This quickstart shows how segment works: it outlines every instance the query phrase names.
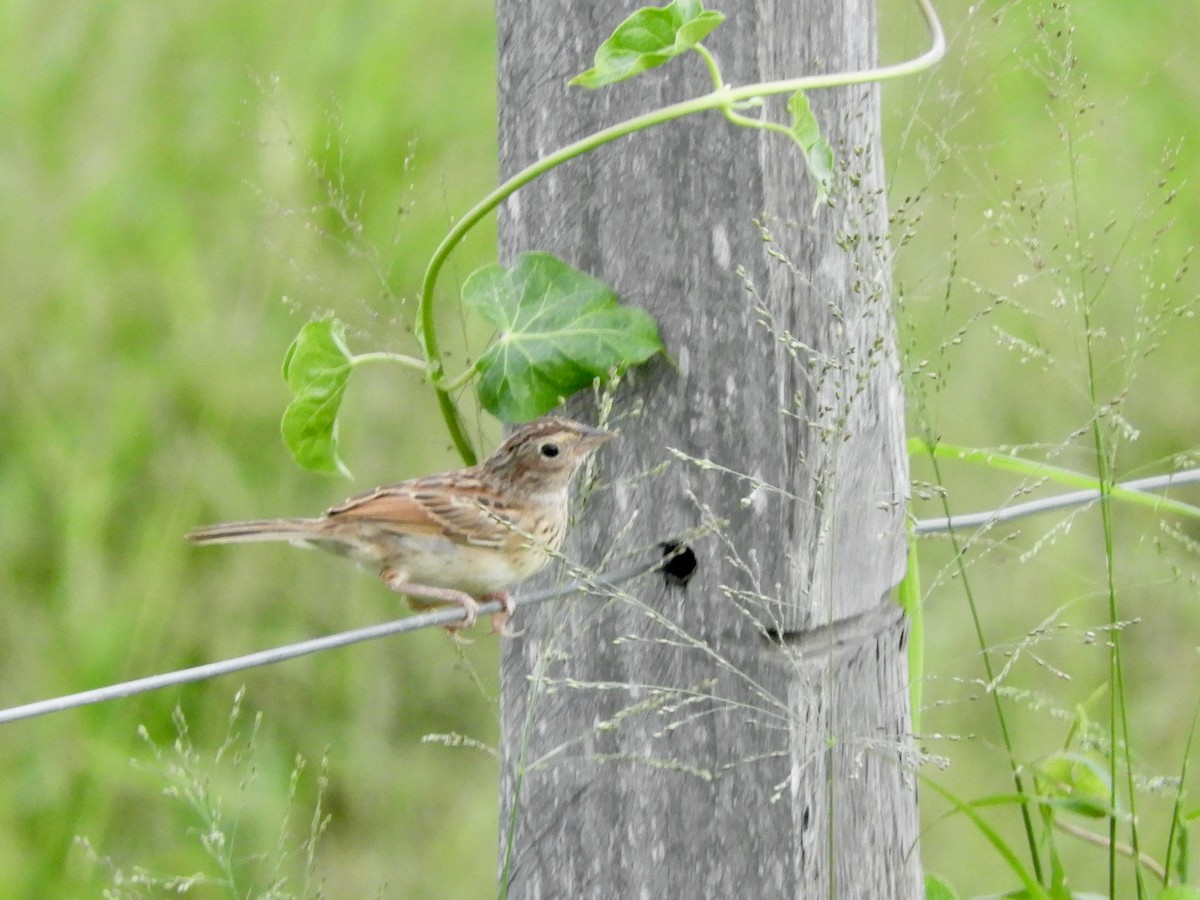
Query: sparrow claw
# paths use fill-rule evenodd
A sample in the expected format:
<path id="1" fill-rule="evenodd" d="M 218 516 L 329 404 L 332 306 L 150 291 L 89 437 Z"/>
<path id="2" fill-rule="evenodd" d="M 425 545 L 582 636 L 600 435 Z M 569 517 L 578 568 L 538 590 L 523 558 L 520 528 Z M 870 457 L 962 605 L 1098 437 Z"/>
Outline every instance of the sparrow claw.
<path id="1" fill-rule="evenodd" d="M 491 621 L 491 632 L 502 637 L 513 638 L 518 637 L 524 634 L 524 629 L 515 630 L 507 626 L 508 614 L 501 612 L 493 615 Z"/>
<path id="2" fill-rule="evenodd" d="M 458 598 L 453 601 L 464 609 L 465 613 L 465 617 L 461 624 L 456 627 L 460 629 L 471 628 L 476 624 L 478 616 L 478 603 L 468 595 L 462 594 L 461 598 Z"/>
<path id="3" fill-rule="evenodd" d="M 484 601 L 495 600 L 501 604 L 501 611 L 493 614 L 491 618 L 491 632 L 504 637 L 517 637 L 524 631 L 513 631 L 507 627 L 507 623 L 516 611 L 516 603 L 511 594 L 506 591 L 501 591 L 486 595 Z"/>
<path id="4" fill-rule="evenodd" d="M 459 625 L 447 625 L 442 627 L 456 645 L 465 646 L 473 644 L 475 640 L 462 636 L 461 631 L 463 626 Z"/>

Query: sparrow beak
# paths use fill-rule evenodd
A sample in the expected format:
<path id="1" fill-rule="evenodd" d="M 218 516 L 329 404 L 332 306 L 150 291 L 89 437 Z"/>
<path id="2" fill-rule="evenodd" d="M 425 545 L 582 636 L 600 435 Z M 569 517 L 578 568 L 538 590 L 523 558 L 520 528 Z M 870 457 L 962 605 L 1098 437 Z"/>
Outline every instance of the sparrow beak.
<path id="1" fill-rule="evenodd" d="M 581 434 L 580 445 L 589 450 L 597 448 L 602 445 L 615 438 L 616 434 L 607 430 L 585 426 L 581 430 Z"/>

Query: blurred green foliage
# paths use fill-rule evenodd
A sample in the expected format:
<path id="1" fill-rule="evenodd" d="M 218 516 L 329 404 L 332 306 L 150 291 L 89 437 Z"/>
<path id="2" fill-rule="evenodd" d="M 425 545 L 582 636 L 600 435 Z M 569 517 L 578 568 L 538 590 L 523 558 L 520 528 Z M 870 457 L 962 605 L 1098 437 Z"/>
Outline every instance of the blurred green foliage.
<path id="1" fill-rule="evenodd" d="M 343 436 L 360 484 L 296 471 L 277 434 L 287 394 L 279 369 L 288 342 L 311 313 L 331 307 L 377 347 L 410 347 L 411 291 L 447 222 L 495 184 L 494 23 L 487 2 L 310 4 L 120 2 L 67 8 L 18 0 L 0 9 L 0 256 L 5 308 L 0 340 L 0 703 L 7 705 L 211 660 L 395 615 L 399 604 L 365 573 L 284 547 L 249 553 L 197 552 L 181 540 L 188 527 L 222 518 L 315 512 L 358 488 L 444 468 L 454 461 L 426 388 L 405 371 L 364 372 L 350 393 Z M 164 779 L 129 764 L 150 757 L 136 726 L 170 745 L 172 706 L 181 703 L 197 748 L 220 745 L 235 690 L 245 682 L 249 707 L 269 710 L 257 742 L 255 780 L 246 791 L 236 837 L 242 854 L 268 853 L 276 844 L 295 754 L 310 760 L 292 816 L 296 850 L 308 833 L 316 763 L 329 751 L 331 823 L 318 866 L 333 896 L 471 896 L 494 879 L 496 764 L 487 754 L 419 744 L 425 733 L 458 732 L 495 743 L 495 641 L 482 640 L 460 655 L 440 632 L 7 727 L 0 745 L 0 898 L 98 896 L 109 876 L 71 845 L 77 834 L 125 868 L 139 864 L 164 875 L 209 871 L 192 809 L 163 795 Z M 494 228 L 484 228 L 452 264 L 447 285 L 494 256 Z M 213 775 L 230 808 L 238 805 L 237 777 Z M 463 329 L 452 317 L 443 331 L 452 350 Z"/>
<path id="2" fill-rule="evenodd" d="M 310 314 L 332 308 L 367 341 L 384 349 L 409 350 L 413 292 L 426 258 L 450 220 L 495 183 L 494 32 L 490 3 L 154 3 L 138 0 L 72 7 L 13 0 L 0 9 L 0 266 L 4 294 L 0 344 L 0 700 L 4 706 L 220 658 L 389 616 L 398 606 L 367 574 L 284 547 L 193 551 L 181 539 L 187 528 L 217 519 L 316 511 L 356 488 L 439 469 L 454 462 L 428 393 L 406 371 L 362 371 L 347 395 L 342 444 L 360 483 L 353 486 L 295 470 L 278 439 L 283 349 Z M 1101 399 L 1129 391 L 1123 414 L 1141 438 L 1120 442 L 1119 474 L 1161 471 L 1196 445 L 1196 322 L 1174 320 L 1152 353 L 1137 341 L 1136 299 L 1148 285 L 1195 293 L 1195 279 L 1171 280 L 1200 229 L 1197 95 L 1200 71 L 1187 4 L 1079 3 L 1074 34 L 1053 35 L 1061 20 L 1046 3 L 939 3 L 952 37 L 950 59 L 933 75 L 887 89 L 886 143 L 893 205 L 907 230 L 896 278 L 908 358 L 936 360 L 927 407 L 944 439 L 979 446 L 1025 444 L 1065 465 L 1089 466 L 1087 437 L 1071 437 L 1092 415 L 1081 358 L 1084 329 L 1056 297 L 1079 233 L 1097 257 Z M 220 746 L 237 686 L 263 715 L 252 771 L 215 765 L 209 777 L 236 824 L 244 884 L 265 886 L 280 833 L 296 754 L 308 760 L 290 816 L 294 854 L 308 835 L 319 759 L 329 754 L 328 827 L 316 863 L 330 896 L 470 897 L 493 892 L 496 838 L 496 763 L 487 753 L 420 743 L 422 734 L 456 732 L 494 744 L 496 642 L 484 639 L 462 652 L 436 633 L 365 645 L 230 678 L 4 727 L 0 750 L 0 898 L 98 896 L 110 875 L 72 844 L 78 835 L 123 868 L 141 864 L 163 875 L 211 871 L 194 810 L 162 793 L 166 783 L 136 730 L 169 747 L 174 704 L 181 704 L 196 748 Z M 1067 714 L 1104 680 L 1105 651 L 1087 636 L 1103 618 L 1103 561 L 1093 513 L 1038 544 L 1045 522 L 974 550 L 971 567 L 996 647 L 1021 650 L 1005 685 L 1019 694 L 1019 742 L 1032 756 L 1059 750 Z M 1138 747 L 1148 774 L 1176 770 L 1198 683 L 1195 560 L 1147 514 L 1120 519 L 1119 556 L 1127 630 Z M 942 544 L 928 542 L 926 731 L 974 739 L 924 743 L 955 762 L 942 776 L 964 798 L 1006 790 L 1006 772 L 980 692 L 978 657 Z M 967 828 L 932 828 L 923 841 L 926 863 L 966 893 L 1006 886 Z M 1015 487 L 1005 476 L 954 470 L 949 490 L 959 511 L 1003 503 Z M 884 58 L 895 59 L 925 44 L 908 2 L 884 3 Z M 494 257 L 490 227 L 453 260 L 448 285 Z M 1026 636 L 1063 605 L 1067 628 L 1031 646 Z M 441 332 L 457 355 L 466 336 L 452 310 Z M 938 349 L 962 326 L 963 344 Z M 1092 849 L 1076 865 L 1096 869 Z M 1149 831 L 1163 820 L 1151 803 Z"/>
<path id="3" fill-rule="evenodd" d="M 1118 479 L 1197 465 L 1198 325 L 1195 315 L 1200 282 L 1187 268 L 1200 231 L 1200 118 L 1196 114 L 1200 66 L 1188 35 L 1193 12 L 1172 4 L 1106 3 L 941 3 L 951 41 L 948 58 L 938 71 L 885 89 L 889 190 L 899 254 L 895 277 L 903 349 L 913 374 L 907 386 L 910 431 L 956 444 L 1010 451 L 1096 475 L 1098 462 L 1090 423 L 1100 410 L 1109 460 Z M 927 649 L 921 745 L 951 764 L 934 778 L 965 800 L 1012 792 L 1012 780 L 987 689 L 994 686 L 1010 711 L 1017 762 L 1028 767 L 1066 747 L 1104 754 L 1108 718 L 1107 563 L 1098 508 L 1038 517 L 967 536 L 966 569 L 999 679 L 987 686 L 962 583 L 945 537 L 920 544 Z M 1113 565 L 1122 629 L 1129 729 L 1141 792 L 1136 799 L 1143 850 L 1162 862 L 1174 793 L 1169 778 L 1180 773 L 1188 729 L 1200 698 L 1200 599 L 1195 525 L 1117 505 Z M 927 870 L 947 876 L 964 897 L 1016 887 L 981 835 L 924 792 L 922 854 Z M 985 510 L 1054 489 L 974 466 L 943 464 L 940 486 L 927 459 L 915 459 L 913 472 L 916 515 L 941 516 L 943 490 L 954 513 Z M 1106 851 L 1058 836 L 1073 890 L 1108 891 Z M 885 5 L 884 55 L 893 58 L 924 40 L 901 3 Z M 1011 809 L 986 815 L 1025 859 L 1019 819 Z M 1121 896 L 1134 896 L 1127 865 L 1118 884 Z M 1198 491 L 1181 488 L 1176 495 L 1195 504 Z M 1105 830 L 1077 817 L 1074 824 Z"/>

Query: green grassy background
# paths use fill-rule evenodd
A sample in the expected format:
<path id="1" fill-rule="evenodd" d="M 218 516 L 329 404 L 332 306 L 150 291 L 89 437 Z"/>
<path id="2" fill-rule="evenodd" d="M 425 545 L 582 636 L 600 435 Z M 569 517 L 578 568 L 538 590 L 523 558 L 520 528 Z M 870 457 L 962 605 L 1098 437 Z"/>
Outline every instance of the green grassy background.
<path id="1" fill-rule="evenodd" d="M 351 387 L 342 434 L 355 485 L 296 471 L 276 435 L 286 397 L 278 367 L 292 335 L 311 313 L 334 308 L 364 345 L 409 350 L 413 292 L 427 256 L 450 220 L 495 183 L 494 22 L 484 0 L 338 4 L 118 2 L 69 10 L 18 0 L 0 8 L 0 258 L 4 314 L 0 334 L 0 706 L 199 663 L 388 617 L 396 605 L 367 575 L 284 547 L 191 550 L 180 537 L 190 526 L 218 519 L 315 511 L 356 488 L 438 469 L 454 461 L 427 395 L 406 371 L 363 371 Z M 1196 445 L 1195 320 L 1173 319 L 1150 355 L 1138 350 L 1136 301 L 1145 284 L 1166 286 L 1151 302 L 1188 300 L 1197 281 L 1173 276 L 1199 232 L 1200 71 L 1187 4 L 1080 4 L 1073 35 L 1046 4 L 984 4 L 968 21 L 964 2 L 941 3 L 953 38 L 950 60 L 934 75 L 887 90 L 886 138 L 894 206 L 914 231 L 897 264 L 905 349 L 939 371 L 912 384 L 943 440 L 978 446 L 1025 444 L 1060 464 L 1095 468 L 1087 433 L 1084 327 L 1070 300 L 1077 233 L 1102 266 L 1091 273 L 1101 402 L 1128 388 L 1124 414 L 1141 437 L 1121 440 L 1115 466 L 1123 475 L 1165 470 Z M 322 756 L 330 760 L 323 807 L 332 817 L 316 862 L 330 896 L 473 897 L 493 893 L 496 841 L 496 762 L 485 753 L 421 743 L 421 735 L 453 732 L 495 743 L 495 642 L 455 650 L 441 634 L 418 634 L 201 684 L 3 727 L 0 751 L 1 898 L 97 896 L 112 876 L 72 843 L 80 835 L 125 872 L 140 865 L 159 875 L 218 873 L 205 854 L 195 805 L 163 794 L 175 777 L 171 708 L 182 705 L 199 759 L 197 776 L 220 801 L 241 891 L 263 891 L 281 871 L 297 891 Z M 1063 517 L 1029 523 L 972 550 L 972 573 L 993 647 L 1024 649 L 1005 685 L 1017 691 L 1018 745 L 1027 760 L 1062 744 L 1067 713 L 1102 682 L 1107 657 L 1086 635 L 1105 619 L 1101 545 L 1093 512 L 1037 541 Z M 1146 774 L 1176 771 L 1197 692 L 1197 602 L 1191 552 L 1144 513 L 1122 513 L 1116 535 L 1127 636 L 1138 753 Z M 955 763 L 937 777 L 966 797 L 1005 790 L 1005 760 L 978 685 L 978 653 L 943 542 L 923 547 L 930 649 L 924 731 L 955 737 L 925 742 Z M 978 838 L 926 803 L 925 861 L 968 891 L 1010 886 Z M 954 507 L 977 510 L 1010 498 L 1014 479 L 959 467 L 948 472 Z M 909 5 L 890 0 L 884 6 L 885 55 L 895 59 L 924 41 Z M 494 236 L 485 227 L 454 260 L 451 281 L 493 257 Z M 247 687 L 236 750 L 211 761 L 227 733 L 234 692 Z M 1063 605 L 1066 628 L 1030 648 L 1027 634 Z M 1102 859 L 1091 850 L 1070 858 L 1093 879 Z M 288 788 L 297 753 L 309 761 L 289 805 Z M 255 709 L 264 715 L 252 748 L 244 747 Z M 1160 833 L 1162 801 L 1150 805 L 1149 833 Z M 142 724 L 165 755 L 161 764 L 137 731 Z M 1165 148 L 1180 151 L 1162 189 Z M 962 345 L 939 346 L 965 324 Z"/>
<path id="2" fill-rule="evenodd" d="M 905 350 L 915 374 L 907 384 L 910 431 L 973 447 L 1012 448 L 1027 457 L 1094 474 L 1098 464 L 1090 425 L 1097 409 L 1118 402 L 1103 420 L 1114 472 L 1127 479 L 1195 464 L 1197 443 L 1196 280 L 1186 267 L 1200 231 L 1198 96 L 1200 67 L 1185 38 L 1193 10 L 1174 4 L 1071 3 L 1069 16 L 1040 3 L 982 4 L 969 20 L 960 5 L 944 5 L 952 38 L 949 59 L 935 74 L 891 89 L 887 123 L 891 205 L 911 235 L 901 251 L 896 275 Z M 1109 696 L 1102 690 L 1108 675 L 1106 559 L 1098 509 L 1045 515 L 970 537 L 967 572 L 1009 716 L 1018 760 L 1025 767 L 1065 745 L 1081 714 L 1104 730 L 1085 730 L 1072 749 L 1104 744 Z M 1200 699 L 1200 599 L 1196 587 L 1196 525 L 1120 506 L 1115 519 L 1113 559 L 1121 620 L 1138 620 L 1122 631 L 1130 731 L 1139 780 L 1148 789 L 1137 798 L 1144 851 L 1162 861 L 1172 792 L 1156 778 L 1179 775 L 1189 726 Z M 932 777 L 965 799 L 1012 792 L 1007 753 L 1001 743 L 962 583 L 945 537 L 920 545 L 928 646 L 922 746 L 952 763 Z M 927 870 L 947 874 L 966 896 L 1016 887 L 980 835 L 961 818 L 940 819 L 944 806 L 926 790 L 922 852 Z M 1046 493 L 1035 481 L 952 462 L 942 470 L 951 510 L 976 512 Z M 1074 890 L 1108 891 L 1105 853 L 1060 836 Z M 1023 839 L 1013 810 L 989 810 L 987 817 L 1019 850 Z M 929 461 L 916 459 L 913 472 L 918 494 L 934 494 Z M 898 46 L 911 46 L 915 30 L 909 25 L 885 32 Z M 941 515 L 941 502 L 917 500 L 917 515 Z M 1182 489 L 1175 494 L 1195 503 L 1200 492 Z M 1132 882 L 1122 879 L 1120 896 L 1134 896 Z M 1103 832 L 1105 824 L 1076 818 L 1075 822 Z"/>
<path id="3" fill-rule="evenodd" d="M 0 335 L 3 424 L 0 428 L 0 696 L 6 705 L 208 661 L 395 615 L 395 600 L 355 569 L 278 547 L 240 552 L 194 550 L 181 540 L 189 526 L 220 519 L 316 511 L 356 489 L 446 467 L 453 459 L 425 392 L 405 371 L 364 371 L 348 399 L 344 443 L 356 484 L 298 472 L 278 439 L 278 418 L 287 399 L 279 372 L 287 342 L 312 312 L 334 307 L 372 345 L 409 349 L 410 294 L 446 222 L 494 184 L 494 24 L 489 3 L 113 3 L 71 9 L 20 1 L 0 11 L 4 125 L 0 132 L 0 253 L 5 313 Z M 329 752 L 328 830 L 319 865 L 332 896 L 468 896 L 487 892 L 495 867 L 496 764 L 487 754 L 421 745 L 422 733 L 459 732 L 495 743 L 494 642 L 485 640 L 459 655 L 441 633 L 421 635 L 7 727 L 0 745 L 0 897 L 98 896 L 108 877 L 71 844 L 78 834 L 125 868 L 140 864 L 162 875 L 209 872 L 190 805 L 164 796 L 165 777 L 129 764 L 153 759 L 136 726 L 170 746 L 172 706 L 182 704 L 197 747 L 210 758 L 223 738 L 234 692 L 244 682 L 248 706 L 266 711 L 243 801 L 242 770 L 223 763 L 210 775 L 238 835 L 234 855 L 268 854 L 244 865 L 242 887 L 268 885 L 295 754 L 308 758 L 285 847 L 296 853 L 307 834 L 319 759 Z M 492 258 L 495 238 L 484 230 L 454 263 L 453 276 Z"/>

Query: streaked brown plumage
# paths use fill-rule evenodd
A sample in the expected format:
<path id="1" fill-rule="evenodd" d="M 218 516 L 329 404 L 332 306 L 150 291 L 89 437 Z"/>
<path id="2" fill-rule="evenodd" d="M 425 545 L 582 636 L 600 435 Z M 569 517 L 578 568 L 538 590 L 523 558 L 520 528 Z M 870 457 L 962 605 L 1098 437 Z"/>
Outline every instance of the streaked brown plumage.
<path id="1" fill-rule="evenodd" d="M 508 590 L 540 570 L 561 545 L 568 521 L 569 482 L 588 455 L 614 435 L 561 417 L 547 417 L 518 428 L 487 460 L 473 467 L 409 480 L 352 497 L 315 518 L 272 519 L 220 524 L 197 529 L 186 536 L 195 544 L 283 541 L 330 550 L 376 568 L 387 587 L 406 596 L 415 608 L 454 603 L 467 610 L 463 628 L 475 623 L 479 599 L 500 599 L 505 609 L 496 624 L 501 626 L 513 608 Z"/>

